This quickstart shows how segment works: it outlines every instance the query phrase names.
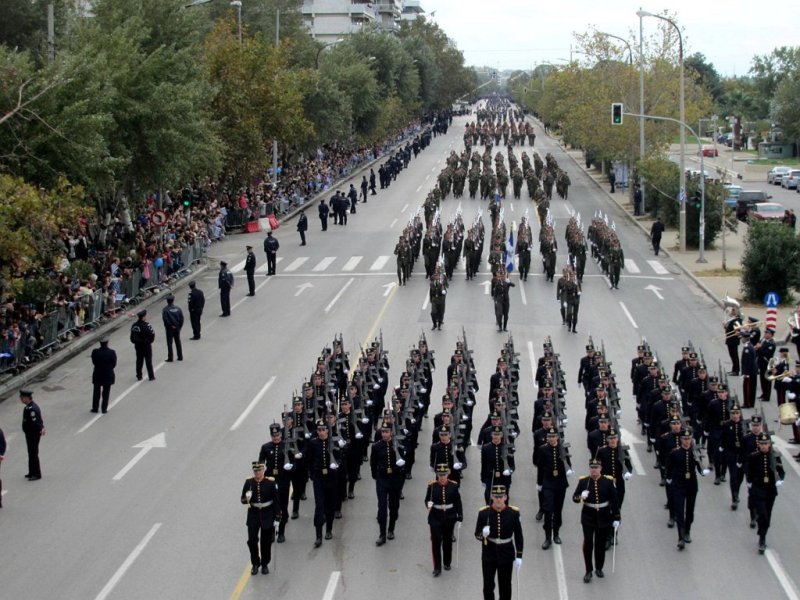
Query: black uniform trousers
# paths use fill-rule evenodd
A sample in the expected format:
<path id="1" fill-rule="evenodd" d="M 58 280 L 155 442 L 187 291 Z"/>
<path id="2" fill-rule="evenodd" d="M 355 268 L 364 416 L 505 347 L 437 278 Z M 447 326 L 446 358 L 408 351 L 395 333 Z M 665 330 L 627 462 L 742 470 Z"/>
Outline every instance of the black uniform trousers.
<path id="1" fill-rule="evenodd" d="M 254 295 L 255 293 L 255 270 L 247 270 L 246 273 L 249 294 Z"/>
<path id="2" fill-rule="evenodd" d="M 168 360 L 173 360 L 173 342 L 174 344 L 178 360 L 183 360 L 182 347 L 180 336 L 180 329 L 174 330 L 168 327 L 166 330 L 166 337 L 168 353 Z"/>
<path id="3" fill-rule="evenodd" d="M 288 508 L 291 480 L 289 474 L 284 471 L 276 478 L 278 489 L 278 499 L 281 509 L 282 517 L 280 521 L 278 533 L 283 536 L 286 524 L 289 518 Z"/>
<path id="4" fill-rule="evenodd" d="M 593 557 L 594 559 L 594 567 L 598 570 L 602 570 L 605 564 L 606 544 L 608 537 L 611 532 L 609 527 L 599 527 L 592 525 L 582 525 L 584 538 L 582 550 L 587 574 L 593 570 Z"/>
<path id="5" fill-rule="evenodd" d="M 510 304 L 508 297 L 503 298 L 495 298 L 494 305 L 495 315 L 498 328 L 506 329 L 507 326 Z"/>
<path id="6" fill-rule="evenodd" d="M 403 471 L 399 475 L 392 477 L 379 477 L 376 481 L 376 490 L 378 505 L 377 519 L 379 526 L 380 535 L 385 537 L 387 528 L 387 512 L 388 514 L 388 527 L 389 531 L 393 531 L 399 514 L 399 502 L 405 478 Z"/>
<path id="7" fill-rule="evenodd" d="M 696 482 L 683 485 L 674 482 L 668 485 L 671 498 L 671 507 L 674 513 L 676 523 L 680 531 L 685 531 L 690 529 L 694 519 L 694 508 L 698 491 L 698 487 Z"/>
<path id="8" fill-rule="evenodd" d="M 189 311 L 190 322 L 194 338 L 201 338 L 201 320 L 202 312 L 193 311 Z"/>
<path id="9" fill-rule="evenodd" d="M 338 491 L 337 486 L 338 478 L 335 473 L 330 474 L 330 471 L 328 475 L 318 475 L 314 477 L 313 482 L 314 498 L 315 502 L 314 523 L 315 528 L 320 529 L 324 523 L 326 527 L 326 531 L 331 531 L 335 514 L 338 495 Z M 338 501 L 340 506 L 340 498 Z"/>
<path id="10" fill-rule="evenodd" d="M 513 561 L 500 563 L 493 559 L 482 559 L 483 585 L 483 596 L 484 600 L 495 600 L 494 590 L 495 586 L 495 575 L 497 576 L 497 580 L 499 591 L 499 600 L 511 600 L 512 596 L 512 577 Z"/>
<path id="11" fill-rule="evenodd" d="M 304 459 L 295 461 L 295 465 L 290 474 L 292 490 L 292 513 L 298 513 L 300 502 L 306 492 L 307 485 L 309 478 L 308 470 Z"/>
<path id="12" fill-rule="evenodd" d="M 542 494 L 542 503 L 541 507 L 544 513 L 544 528 L 547 538 L 551 538 L 552 535 L 558 535 L 562 524 L 562 512 L 567 488 L 543 485 Z"/>
<path id="13" fill-rule="evenodd" d="M 771 523 L 771 516 L 776 497 L 776 493 L 766 492 L 759 489 L 754 491 L 755 485 L 751 489 L 749 497 L 752 504 L 752 509 L 756 512 L 757 526 L 757 533 L 759 537 L 766 536 Z"/>
<path id="14" fill-rule="evenodd" d="M 136 360 L 136 378 L 141 380 L 143 364 L 147 368 L 148 376 L 151 380 L 155 378 L 152 360 L 152 345 L 149 343 L 135 343 Z"/>
<path id="15" fill-rule="evenodd" d="M 268 275 L 276 275 L 276 254 L 271 253 L 267 253 Z"/>
<path id="16" fill-rule="evenodd" d="M 41 470 L 39 458 L 39 446 L 41 438 L 41 432 L 25 432 L 25 436 L 28 455 L 28 474 L 32 477 L 41 477 Z"/>
<path id="17" fill-rule="evenodd" d="M 267 526 L 260 522 L 247 526 L 248 532 L 248 540 L 247 544 L 250 551 L 251 563 L 254 566 L 268 565 L 271 560 L 271 549 L 275 531 L 272 522 Z"/>
<path id="18" fill-rule="evenodd" d="M 97 412 L 101 405 L 103 413 L 107 412 L 110 396 L 111 384 L 94 384 L 93 388 L 92 409 L 93 412 Z M 102 399 L 102 405 L 101 402 L 101 397 Z"/>
<path id="19" fill-rule="evenodd" d="M 432 557 L 434 570 L 440 570 L 443 564 L 449 567 L 452 562 L 453 533 L 456 521 L 444 518 L 446 519 L 439 519 L 435 525 L 429 525 L 430 530 Z"/>
<path id="20" fill-rule="evenodd" d="M 744 477 L 744 471 L 741 467 L 737 466 L 737 457 L 733 452 L 725 451 L 725 458 L 728 468 L 729 482 L 732 498 L 738 500 L 740 487 Z"/>
<path id="21" fill-rule="evenodd" d="M 735 344 L 730 343 L 726 343 L 729 355 L 732 365 L 732 372 L 739 375 L 740 369 L 739 346 L 738 339 Z"/>
<path id="22" fill-rule="evenodd" d="M 228 316 L 226 315 L 230 315 L 231 310 L 230 301 L 230 288 L 220 288 L 220 298 L 222 314 Z"/>
<path id="23" fill-rule="evenodd" d="M 756 390 L 756 375 L 743 377 L 743 393 L 744 399 L 743 408 L 752 408 L 755 406 Z"/>

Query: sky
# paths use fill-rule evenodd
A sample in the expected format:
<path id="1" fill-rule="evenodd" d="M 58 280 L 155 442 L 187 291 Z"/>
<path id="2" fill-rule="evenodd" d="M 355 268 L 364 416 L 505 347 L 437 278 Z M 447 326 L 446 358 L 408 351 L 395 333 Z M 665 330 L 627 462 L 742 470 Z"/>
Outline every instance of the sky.
<path id="1" fill-rule="evenodd" d="M 682 29 L 685 55 L 701 52 L 723 77 L 747 75 L 754 55 L 766 55 L 779 46 L 800 46 L 800 0 L 770 0 L 763 5 L 752 0 L 675 0 L 646 3 L 635 0 L 420 0 L 427 18 L 432 18 L 458 46 L 469 66 L 487 66 L 499 69 L 529 69 L 541 62 L 562 63 L 570 60 L 570 45 L 577 49 L 574 33 L 587 33 L 595 29 L 627 39 L 632 42 L 635 62 L 640 21 L 635 12 L 640 9 L 660 15 L 667 8 Z M 644 17 L 643 22 L 645 38 L 658 32 L 659 19 Z M 575 53 L 572 58 L 579 61 L 580 55 Z"/>

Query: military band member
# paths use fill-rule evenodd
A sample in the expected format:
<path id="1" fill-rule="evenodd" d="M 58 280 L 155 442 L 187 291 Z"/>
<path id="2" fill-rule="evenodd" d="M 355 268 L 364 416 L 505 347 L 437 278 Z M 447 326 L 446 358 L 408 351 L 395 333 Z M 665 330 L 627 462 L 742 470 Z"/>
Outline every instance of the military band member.
<path id="1" fill-rule="evenodd" d="M 553 542 L 561 544 L 559 533 L 562 523 L 562 510 L 568 484 L 567 477 L 573 473 L 569 459 L 562 447 L 557 430 L 551 428 L 546 434 L 546 444 L 538 451 L 537 476 L 537 491 L 542 492 L 542 509 L 544 513 L 544 529 L 546 537 L 545 541 L 542 545 L 542 549 L 548 550 Z"/>
<path id="2" fill-rule="evenodd" d="M 475 528 L 475 536 L 482 544 L 483 600 L 495 600 L 495 574 L 499 591 L 499 600 L 512 600 L 512 567 L 521 568 L 524 542 L 519 508 L 507 505 L 506 487 L 502 485 L 494 485 L 491 491 L 491 504 L 480 509 Z"/>
<path id="3" fill-rule="evenodd" d="M 788 347 L 781 347 L 778 353 L 779 357 L 774 366 L 772 372 L 768 372 L 767 376 L 773 379 L 776 392 L 778 406 L 781 406 L 786 400 L 786 392 L 789 386 L 788 385 L 791 381 L 792 370 L 789 358 L 789 351 Z"/>
<path id="4" fill-rule="evenodd" d="M 265 464 L 258 462 L 252 462 L 253 477 L 246 479 L 241 494 L 241 503 L 248 506 L 247 520 L 248 536 L 247 544 L 250 551 L 251 563 L 251 575 L 257 575 L 259 566 L 263 574 L 269 574 L 268 566 L 271 560 L 271 548 L 275 531 L 275 523 L 281 519 L 281 511 L 278 496 L 278 488 L 274 478 L 265 476 Z"/>
<path id="5" fill-rule="evenodd" d="M 739 502 L 739 492 L 744 474 L 742 468 L 744 460 L 743 454 L 744 450 L 744 440 L 745 434 L 741 411 L 738 405 L 734 405 L 730 412 L 730 419 L 722 424 L 721 446 L 723 455 L 728 468 L 729 482 L 732 497 L 731 510 L 737 510 Z"/>
<path id="6" fill-rule="evenodd" d="M 728 375 L 734 376 L 738 376 L 740 371 L 739 349 L 740 341 L 739 329 L 742 324 L 742 319 L 737 308 L 733 307 L 727 320 L 724 326 L 726 346 L 732 363 L 732 368 Z"/>
<path id="7" fill-rule="evenodd" d="M 759 544 L 759 554 L 763 554 L 766 549 L 766 536 L 770 525 L 773 506 L 778 493 L 777 488 L 783 484 L 785 473 L 779 458 L 773 454 L 770 435 L 761 432 L 757 439 L 758 450 L 749 457 L 747 475 L 749 493 L 751 497 L 757 517 Z"/>
<path id="8" fill-rule="evenodd" d="M 285 540 L 285 527 L 289 517 L 288 512 L 289 490 L 291 482 L 291 472 L 293 464 L 283 441 L 283 434 L 281 425 L 277 423 L 272 423 L 269 428 L 271 440 L 261 446 L 258 462 L 264 465 L 266 474 L 275 481 L 278 491 L 278 497 L 280 508 L 280 520 L 276 541 L 282 544 Z"/>
<path id="9" fill-rule="evenodd" d="M 428 510 L 428 524 L 430 529 L 433 566 L 433 577 L 439 577 L 443 565 L 445 570 L 451 570 L 452 556 L 453 532 L 457 522 L 463 522 L 463 512 L 458 483 L 449 479 L 450 468 L 446 463 L 436 465 L 436 479 L 428 483 L 425 499 L 425 504 Z"/>
<path id="10" fill-rule="evenodd" d="M 573 494 L 573 502 L 582 504 L 581 521 L 584 536 L 583 547 L 583 554 L 585 565 L 584 583 L 590 583 L 592 576 L 594 563 L 594 573 L 600 578 L 604 577 L 603 569 L 605 561 L 606 541 L 612 529 L 617 530 L 620 524 L 620 511 L 614 477 L 601 474 L 602 466 L 599 460 L 593 459 L 589 463 L 590 475 L 580 477 Z"/>
<path id="11" fill-rule="evenodd" d="M 711 471 L 701 465 L 693 448 L 693 434 L 688 428 L 681 433 L 680 442 L 680 447 L 672 450 L 667 457 L 665 474 L 678 531 L 678 549 L 683 550 L 686 544 L 691 542 L 690 532 L 694 517 L 694 510 L 698 487 L 697 472 L 704 477 Z"/>
<path id="12" fill-rule="evenodd" d="M 370 464 L 372 476 L 376 483 L 376 492 L 378 503 L 378 511 L 377 518 L 379 526 L 379 537 L 376 541 L 376 546 L 381 546 L 385 544 L 387 539 L 393 540 L 395 536 L 394 530 L 399 514 L 399 502 L 405 478 L 405 462 L 402 448 L 395 439 L 391 424 L 385 420 L 381 425 L 380 432 L 381 439 L 375 442 L 372 446 L 370 456 Z M 388 532 L 387 529 L 387 511 L 388 513 Z"/>
<path id="13" fill-rule="evenodd" d="M 764 330 L 764 338 L 754 345 L 757 359 L 761 390 L 760 400 L 767 402 L 770 400 L 772 386 L 772 382 L 768 377 L 768 368 L 770 360 L 774 357 L 776 350 L 776 345 L 773 338 L 775 330 L 769 327 Z"/>
<path id="14" fill-rule="evenodd" d="M 742 331 L 740 335 L 743 345 L 740 364 L 741 372 L 743 379 L 743 408 L 753 408 L 755 404 L 756 388 L 757 383 L 756 379 L 759 373 L 756 352 L 751 341 L 751 333 L 748 331 Z"/>

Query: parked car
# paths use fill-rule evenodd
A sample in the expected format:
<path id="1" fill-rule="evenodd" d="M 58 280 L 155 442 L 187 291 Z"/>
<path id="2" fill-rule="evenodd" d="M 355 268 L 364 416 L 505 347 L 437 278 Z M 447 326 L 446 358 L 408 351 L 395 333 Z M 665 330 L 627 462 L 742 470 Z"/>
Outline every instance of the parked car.
<path id="1" fill-rule="evenodd" d="M 776 166 L 769 171 L 767 175 L 767 183 L 775 185 L 780 185 L 783 175 L 791 171 L 791 167 L 781 166 Z"/>
<path id="2" fill-rule="evenodd" d="M 725 199 L 725 204 L 732 209 L 736 207 L 738 197 L 742 191 L 742 187 L 740 186 L 728 183 L 724 183 L 723 186 L 726 194 Z"/>
<path id="3" fill-rule="evenodd" d="M 788 173 L 784 174 L 781 180 L 781 187 L 788 189 L 798 189 L 798 180 L 800 180 L 800 169 L 791 169 Z"/>
<path id="4" fill-rule="evenodd" d="M 747 216 L 750 209 L 757 203 L 763 203 L 768 201 L 772 196 L 760 190 L 741 190 L 736 201 L 736 215 L 737 219 L 743 222 L 747 222 Z"/>
<path id="5" fill-rule="evenodd" d="M 778 203 L 766 202 L 757 202 L 748 210 L 748 221 L 779 221 L 784 217 L 786 210 L 784 206 Z"/>
<path id="6" fill-rule="evenodd" d="M 717 148 L 713 145 L 702 145 L 702 155 L 705 157 L 715 157 L 719 156 Z"/>

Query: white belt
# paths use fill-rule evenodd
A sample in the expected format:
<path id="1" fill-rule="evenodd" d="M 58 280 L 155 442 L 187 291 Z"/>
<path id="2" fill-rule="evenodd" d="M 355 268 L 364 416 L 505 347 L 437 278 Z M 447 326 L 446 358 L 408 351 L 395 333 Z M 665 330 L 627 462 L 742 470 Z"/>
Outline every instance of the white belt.
<path id="1" fill-rule="evenodd" d="M 435 504 L 434 503 L 433 508 L 437 509 L 444 510 L 450 509 L 454 507 L 454 504 L 449 504 L 437 505 Z"/>
<path id="2" fill-rule="evenodd" d="M 487 538 L 488 540 L 489 541 L 495 544 L 504 544 L 509 543 L 512 541 L 512 537 L 507 537 L 509 538 Z"/>
<path id="3" fill-rule="evenodd" d="M 584 506 L 591 508 L 598 509 L 607 507 L 610 503 L 608 501 L 597 504 L 598 503 L 584 503 Z"/>
<path id="4" fill-rule="evenodd" d="M 270 506 L 273 504 L 273 500 L 268 502 L 262 503 L 251 503 L 250 507 L 257 508 L 265 508 Z"/>

